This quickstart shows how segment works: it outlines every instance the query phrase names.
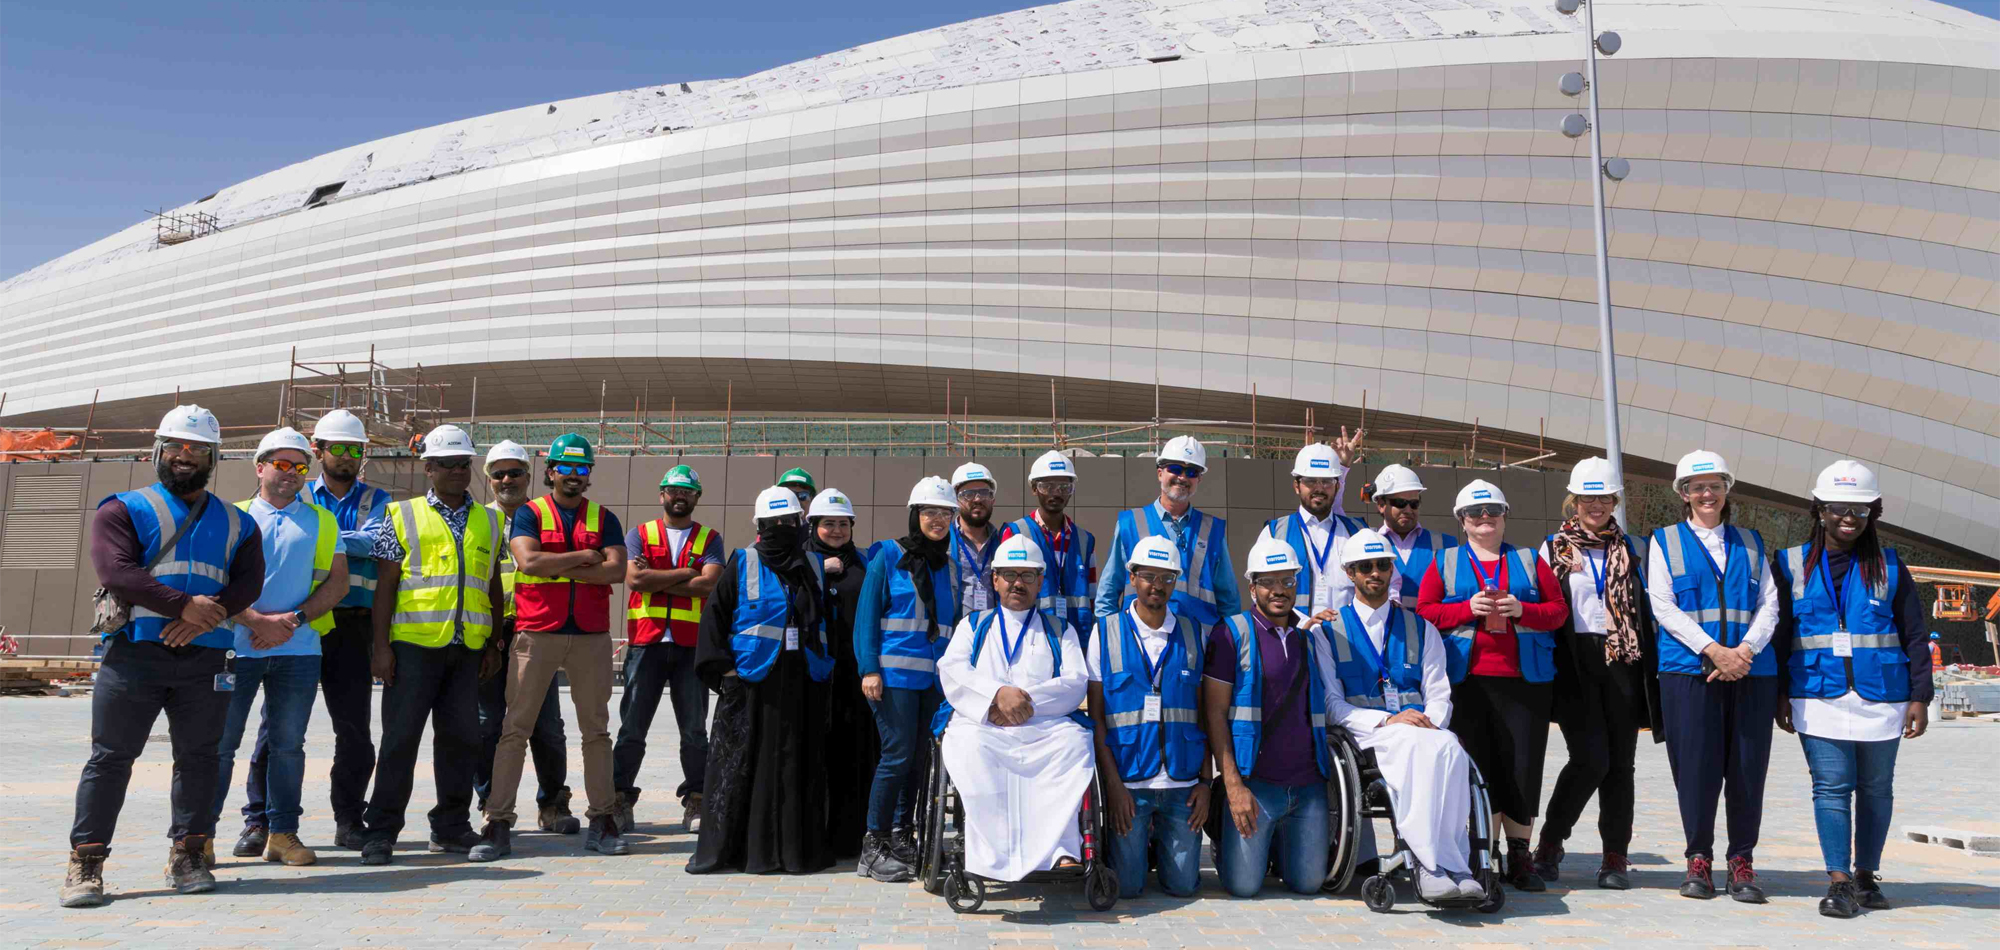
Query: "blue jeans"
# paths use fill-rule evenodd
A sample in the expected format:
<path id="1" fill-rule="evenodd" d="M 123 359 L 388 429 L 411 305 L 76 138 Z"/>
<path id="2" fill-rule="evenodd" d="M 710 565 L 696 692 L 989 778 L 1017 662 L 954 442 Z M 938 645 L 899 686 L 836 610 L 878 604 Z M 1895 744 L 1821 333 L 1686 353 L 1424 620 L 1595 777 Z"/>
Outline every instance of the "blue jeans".
<path id="1" fill-rule="evenodd" d="M 1329 841 L 1326 789 L 1322 781 L 1300 786 L 1282 786 L 1247 777 L 1244 782 L 1258 805 L 1256 829 L 1248 836 L 1240 835 L 1225 803 L 1219 847 L 1218 873 L 1226 889 L 1235 897 L 1253 897 L 1262 887 L 1275 848 L 1280 876 L 1288 889 L 1299 894 L 1315 894 L 1323 885 L 1328 871 Z"/>
<path id="2" fill-rule="evenodd" d="M 1878 870 L 1892 815 L 1894 771 L 1900 740 L 1870 741 L 1835 740 L 1799 734 L 1812 779 L 1815 822 L 1826 870 L 1847 873 Z M 1854 853 L 1850 868 L 1850 847 Z"/>
<path id="3" fill-rule="evenodd" d="M 1149 850 L 1157 852 L 1160 887 L 1170 895 L 1181 898 L 1193 895 L 1199 887 L 1201 832 L 1188 828 L 1191 811 L 1188 801 L 1193 787 L 1162 789 L 1127 789 L 1135 804 L 1131 828 L 1124 835 L 1110 834 L 1106 852 L 1109 863 L 1119 874 L 1121 897 L 1130 899 L 1142 896 L 1148 869 Z"/>
<path id="4" fill-rule="evenodd" d="M 298 833 L 302 806 L 302 789 L 306 759 L 304 748 L 306 728 L 317 696 L 322 662 L 317 654 L 258 658 L 237 658 L 233 661 L 236 679 L 219 745 L 219 779 L 212 811 L 218 818 L 223 809 L 232 777 L 235 756 L 240 747 L 260 686 L 264 694 L 261 732 L 268 736 L 268 762 L 265 774 L 265 810 L 262 816 L 245 816 L 245 825 L 261 825 L 272 833 Z"/>
<path id="5" fill-rule="evenodd" d="M 927 794 L 925 779 L 929 756 L 930 723 L 941 701 L 941 690 L 935 686 L 922 690 L 884 687 L 882 701 L 871 703 L 880 737 L 881 752 L 869 797 L 867 832 L 886 835 L 893 827 L 909 827 L 914 796 Z"/>

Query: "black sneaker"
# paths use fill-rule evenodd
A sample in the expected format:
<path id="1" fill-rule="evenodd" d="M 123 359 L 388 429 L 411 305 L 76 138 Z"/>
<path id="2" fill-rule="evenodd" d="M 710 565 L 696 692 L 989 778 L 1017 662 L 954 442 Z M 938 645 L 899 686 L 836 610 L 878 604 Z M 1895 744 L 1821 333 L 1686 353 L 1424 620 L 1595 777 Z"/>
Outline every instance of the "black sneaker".
<path id="1" fill-rule="evenodd" d="M 1509 837 L 1506 861 L 1507 883 L 1523 892 L 1541 892 L 1546 890 L 1546 883 L 1532 869 L 1532 854 L 1526 838 L 1517 838 Z"/>
<path id="2" fill-rule="evenodd" d="M 1680 896 L 1698 899 L 1712 899 L 1715 895 L 1710 858 L 1697 856 L 1687 858 L 1687 870 L 1683 881 L 1679 888 Z"/>
<path id="3" fill-rule="evenodd" d="M 909 828 L 892 828 L 887 844 L 888 853 L 901 863 L 913 869 L 920 865 L 917 845 Z"/>
<path id="4" fill-rule="evenodd" d="M 603 815 L 591 821 L 585 836 L 585 849 L 595 851 L 603 855 L 629 855 L 629 847 L 619 833 L 615 820 L 609 815 Z"/>
<path id="5" fill-rule="evenodd" d="M 1531 868 L 1534 874 L 1546 882 L 1558 882 L 1560 878 L 1560 864 L 1566 853 L 1561 846 L 1544 840 L 1534 851 Z"/>
<path id="6" fill-rule="evenodd" d="M 370 837 L 363 841 L 360 850 L 360 864 L 365 865 L 387 865 L 391 863 L 395 844 L 394 839 Z"/>
<path id="7" fill-rule="evenodd" d="M 864 854 L 859 872 L 877 882 L 898 883 L 910 881 L 914 876 L 914 869 L 908 864 L 898 859 L 891 851 L 886 841 L 878 835 L 870 835 L 864 842 Z M 872 855 L 869 849 L 869 844 L 872 840 L 873 846 Z"/>
<path id="8" fill-rule="evenodd" d="M 1750 857 L 1734 857 L 1729 859 L 1728 893 L 1732 899 L 1738 902 L 1759 904 L 1766 903 L 1766 894 L 1758 882 Z"/>
<path id="9" fill-rule="evenodd" d="M 1859 904 L 1866 909 L 1887 909 L 1891 906 L 1881 890 L 1879 877 L 1875 871 L 1858 871 L 1853 880 Z"/>
<path id="10" fill-rule="evenodd" d="M 1851 880 L 1832 881 L 1826 895 L 1819 903 L 1818 909 L 1820 916 L 1848 919 L 1856 916 L 1860 913 L 1856 884 Z"/>
<path id="11" fill-rule="evenodd" d="M 472 846 L 467 853 L 468 860 L 474 862 L 489 862 L 511 854 L 511 827 L 509 823 L 500 821 L 487 821 L 478 843 Z"/>
<path id="12" fill-rule="evenodd" d="M 367 840 L 367 836 L 363 827 L 359 822 L 346 822 L 336 821 L 336 829 L 333 841 L 333 847 L 359 851 L 365 847 Z"/>
<path id="13" fill-rule="evenodd" d="M 266 829 L 258 825 L 246 825 L 231 851 L 235 857 L 260 857 L 264 852 L 268 838 Z"/>

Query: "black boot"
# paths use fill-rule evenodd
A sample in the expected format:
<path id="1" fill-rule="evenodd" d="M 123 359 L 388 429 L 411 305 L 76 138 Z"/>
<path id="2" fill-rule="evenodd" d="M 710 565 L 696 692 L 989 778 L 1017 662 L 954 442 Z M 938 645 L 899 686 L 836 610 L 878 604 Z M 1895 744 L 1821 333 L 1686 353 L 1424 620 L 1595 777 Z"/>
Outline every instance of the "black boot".
<path id="1" fill-rule="evenodd" d="M 1856 873 L 1854 881 L 1858 901 L 1862 907 L 1869 909 L 1886 909 L 1891 906 L 1881 890 L 1879 878 L 1874 871 L 1863 870 Z"/>
<path id="2" fill-rule="evenodd" d="M 363 849 L 367 840 L 367 836 L 363 827 L 360 822 L 345 822 L 336 820 L 336 830 L 333 841 L 335 847 L 358 851 Z"/>
<path id="3" fill-rule="evenodd" d="M 884 883 L 900 883 L 912 880 L 915 869 L 900 860 L 891 852 L 888 842 L 878 834 L 870 833 L 864 838 L 862 859 L 857 871 L 862 875 Z"/>
<path id="4" fill-rule="evenodd" d="M 888 841 L 888 851 L 898 861 L 914 870 L 920 866 L 918 849 L 911 832 L 908 828 L 893 828 Z"/>
<path id="5" fill-rule="evenodd" d="M 1821 916 L 1849 919 L 1858 915 L 1860 911 L 1855 883 L 1851 880 L 1840 880 L 1831 882 L 1826 896 L 1819 902 L 1818 909 Z"/>
<path id="6" fill-rule="evenodd" d="M 1759 904 L 1766 903 L 1766 895 L 1755 874 L 1751 859 L 1747 857 L 1734 857 L 1729 859 L 1728 893 L 1732 899 L 1739 902 Z"/>
<path id="7" fill-rule="evenodd" d="M 1532 853 L 1529 847 L 1528 839 L 1509 837 L 1506 861 L 1507 875 L 1507 882 L 1518 890 L 1526 892 L 1541 892 L 1546 890 L 1546 884 L 1532 869 Z"/>
<path id="8" fill-rule="evenodd" d="M 1713 883 L 1711 860 L 1703 855 L 1687 858 L 1687 869 L 1682 883 L 1679 888 L 1680 896 L 1699 899 L 1712 899 L 1715 895 L 1715 888 Z"/>
<path id="9" fill-rule="evenodd" d="M 1544 839 L 1535 850 L 1532 859 L 1532 871 L 1546 882 L 1557 882 L 1560 878 L 1560 864 L 1566 853 L 1560 845 Z"/>
<path id="10" fill-rule="evenodd" d="M 511 854 L 511 824 L 503 821 L 487 821 L 483 830 L 480 843 L 473 845 L 467 853 L 468 860 L 474 862 L 489 862 Z"/>

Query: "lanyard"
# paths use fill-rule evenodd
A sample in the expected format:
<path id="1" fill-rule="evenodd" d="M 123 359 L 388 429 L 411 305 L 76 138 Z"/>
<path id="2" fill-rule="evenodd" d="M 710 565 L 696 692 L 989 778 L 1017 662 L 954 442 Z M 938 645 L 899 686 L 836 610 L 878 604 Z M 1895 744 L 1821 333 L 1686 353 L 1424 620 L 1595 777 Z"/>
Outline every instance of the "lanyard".
<path id="1" fill-rule="evenodd" d="M 1302 517 L 1294 513 L 1294 517 L 1300 520 L 1301 532 L 1313 559 L 1315 577 L 1324 575 L 1327 561 L 1335 545 L 1339 523 L 1329 517 L 1327 521 L 1327 541 L 1323 548 L 1315 548 L 1312 541 L 1309 528 Z"/>
<path id="2" fill-rule="evenodd" d="M 1403 578 L 1410 579 L 1410 574 L 1407 557 L 1403 553 L 1403 541 L 1393 532 L 1389 530 L 1385 522 L 1382 533 L 1389 539 L 1392 558 L 1396 564 L 1398 575 Z M 1412 551 L 1424 528 L 1419 527 L 1410 537 L 1410 546 Z"/>
<path id="3" fill-rule="evenodd" d="M 1499 589 L 1497 578 L 1504 565 L 1505 557 L 1504 553 L 1496 563 L 1490 576 L 1481 567 L 1481 561 L 1468 543 L 1466 547 L 1466 556 L 1472 565 L 1476 576 L 1480 581 L 1482 588 Z"/>
<path id="4" fill-rule="evenodd" d="M 1391 654 L 1391 647 L 1394 635 L 1401 627 L 1400 612 L 1394 603 L 1385 602 L 1381 610 L 1390 611 L 1384 627 L 1383 645 L 1377 652 L 1385 698 L 1394 687 L 1390 677 L 1391 664 L 1388 658 Z M 1366 638 L 1366 630 L 1362 633 Z"/>
<path id="5" fill-rule="evenodd" d="M 973 568 L 972 574 L 976 577 L 985 577 L 987 573 L 986 555 L 984 551 L 973 551 L 974 546 L 959 531 L 955 524 L 952 528 L 954 547 L 964 553 L 964 558 L 968 565 Z"/>
<path id="6" fill-rule="evenodd" d="M 1129 607 L 1127 612 L 1128 628 L 1137 647 L 1141 663 L 1146 672 L 1151 690 L 1156 693 L 1161 692 L 1161 679 L 1166 663 L 1166 654 L 1171 647 L 1171 638 L 1168 638 L 1167 646 L 1162 651 L 1158 662 L 1154 661 L 1146 649 L 1139 630 L 1140 622 Z M 1168 618 L 1171 623 L 1173 614 L 1169 613 Z"/>
<path id="7" fill-rule="evenodd" d="M 1075 522 L 1066 519 L 1063 529 L 1050 538 L 1049 547 L 1054 563 L 1056 578 L 1066 578 L 1066 564 L 1073 553 L 1070 549 Z M 1038 513 L 1035 522 L 1046 536 L 1046 528 L 1040 525 Z"/>
<path id="8" fill-rule="evenodd" d="M 1025 618 L 1019 634 L 1010 643 L 1007 637 L 1006 624 L 1006 611 L 1001 609 L 996 612 L 996 619 L 1000 628 L 1000 636 L 1004 654 L 1010 669 L 1013 668 L 1022 651 L 1029 628 L 1032 624 L 1032 619 Z"/>
<path id="9" fill-rule="evenodd" d="M 1822 549 L 1819 568 L 1822 572 L 1829 595 L 1833 601 L 1837 623 L 1837 629 L 1845 631 L 1847 627 L 1844 606 L 1846 588 L 1854 581 L 1855 575 L 1859 573 L 1858 566 L 1851 561 L 1847 571 L 1839 585 L 1833 583 L 1830 566 L 1830 559 L 1826 551 Z"/>
<path id="10" fill-rule="evenodd" d="M 1586 550 L 1581 553 L 1590 569 L 1598 599 L 1603 600 L 1605 593 L 1605 586 L 1604 569 L 1600 559 L 1591 556 L 1591 552 Z M 1603 558 L 1608 561 L 1608 548 Z"/>
<path id="11" fill-rule="evenodd" d="M 1708 550 L 1706 546 L 1697 536 L 1695 548 L 1702 553 L 1705 560 L 1710 566 L 1719 585 L 1725 580 L 1725 572 L 1722 566 L 1718 565 L 1714 557 Z M 1728 534 L 1724 528 L 1724 546 L 1725 560 L 1727 556 Z"/>

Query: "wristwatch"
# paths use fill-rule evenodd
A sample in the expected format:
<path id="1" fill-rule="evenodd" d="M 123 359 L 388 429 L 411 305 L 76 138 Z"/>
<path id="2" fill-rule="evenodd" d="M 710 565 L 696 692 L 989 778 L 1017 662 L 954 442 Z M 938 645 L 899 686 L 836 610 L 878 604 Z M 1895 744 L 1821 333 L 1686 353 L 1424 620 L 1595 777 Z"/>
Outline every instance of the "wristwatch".
<path id="1" fill-rule="evenodd" d="M 307 616 L 303 610 L 295 610 L 292 615 L 297 626 L 304 626 L 308 624 Z"/>

